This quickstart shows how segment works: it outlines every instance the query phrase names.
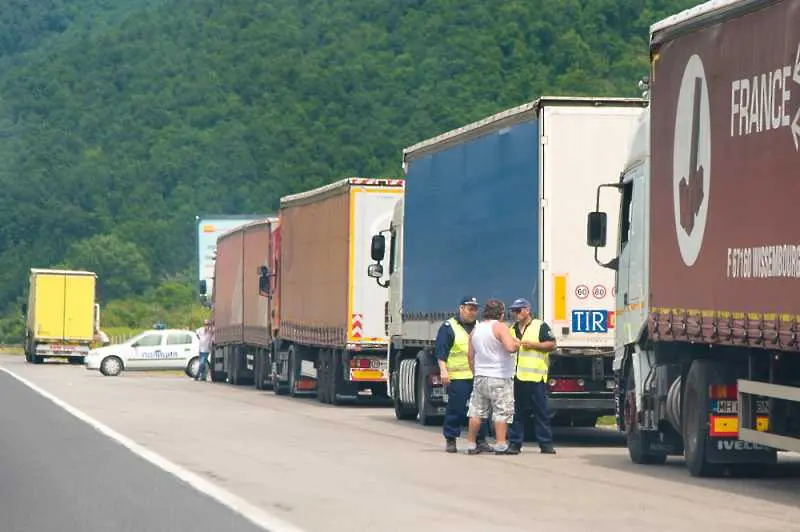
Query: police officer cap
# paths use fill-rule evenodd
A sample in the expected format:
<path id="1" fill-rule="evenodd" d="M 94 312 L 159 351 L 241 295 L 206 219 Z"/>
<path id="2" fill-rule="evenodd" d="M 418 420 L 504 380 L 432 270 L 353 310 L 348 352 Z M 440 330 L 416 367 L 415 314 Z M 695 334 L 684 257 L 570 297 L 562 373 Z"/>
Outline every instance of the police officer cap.
<path id="1" fill-rule="evenodd" d="M 478 299 L 474 296 L 466 296 L 461 299 L 460 304 L 461 305 L 472 305 L 479 306 Z"/>
<path id="2" fill-rule="evenodd" d="M 531 304 L 527 299 L 519 298 L 515 300 L 512 303 L 509 308 L 511 310 L 517 310 L 525 308 L 531 309 Z"/>

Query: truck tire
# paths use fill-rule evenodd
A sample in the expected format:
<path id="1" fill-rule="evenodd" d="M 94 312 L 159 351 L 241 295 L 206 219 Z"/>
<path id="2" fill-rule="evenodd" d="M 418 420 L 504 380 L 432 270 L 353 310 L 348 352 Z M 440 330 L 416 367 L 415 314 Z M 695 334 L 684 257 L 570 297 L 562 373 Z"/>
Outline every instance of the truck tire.
<path id="1" fill-rule="evenodd" d="M 317 397 L 318 401 L 324 404 L 330 404 L 334 388 L 333 379 L 333 361 L 334 351 L 330 350 L 321 350 L 319 354 L 319 363 L 317 388 Z"/>
<path id="2" fill-rule="evenodd" d="M 297 359 L 297 350 L 295 346 L 291 346 L 289 349 L 288 368 L 288 387 L 289 395 L 294 398 L 297 397 L 298 393 L 297 386 L 299 366 Z"/>
<path id="3" fill-rule="evenodd" d="M 420 425 L 427 426 L 440 425 L 444 422 L 442 416 L 428 414 L 428 396 L 426 384 L 428 381 L 430 369 L 423 362 L 418 363 L 419 371 L 417 375 L 415 388 L 416 388 L 417 415 Z"/>
<path id="4" fill-rule="evenodd" d="M 628 371 L 625 401 L 625 421 L 627 445 L 631 461 L 636 464 L 645 465 L 661 465 L 665 463 L 667 459 L 667 455 L 663 453 L 652 452 L 646 444 L 646 440 L 642 436 L 639 426 L 636 404 L 636 385 L 632 365 Z"/>
<path id="5" fill-rule="evenodd" d="M 682 431 L 686 464 L 688 471 L 692 477 L 713 477 L 720 476 L 724 470 L 724 465 L 707 462 L 706 450 L 709 437 L 708 432 L 708 423 L 709 385 L 713 383 L 721 383 L 725 380 L 719 364 L 709 360 L 694 360 L 691 365 L 687 376 L 682 398 Z"/>
<path id="6" fill-rule="evenodd" d="M 266 390 L 271 388 L 271 379 L 269 379 L 269 371 L 266 370 L 269 367 L 267 355 L 264 351 L 260 349 L 256 352 L 254 366 L 254 385 L 257 390 Z"/>
<path id="7" fill-rule="evenodd" d="M 399 377 L 398 372 L 394 371 L 390 376 L 393 386 L 393 398 L 392 398 L 396 419 L 401 421 L 416 420 L 417 416 L 417 410 L 413 407 L 409 407 L 403 404 L 400 398 Z"/>
<path id="8" fill-rule="evenodd" d="M 274 358 L 275 366 L 275 371 L 272 370 L 273 364 L 273 359 L 270 360 L 270 368 L 272 384 L 273 393 L 280 396 L 287 395 L 289 392 L 288 384 L 280 382 L 280 370 L 279 365 L 281 364 L 279 356 L 278 348 L 276 345 L 271 354 Z"/>
<path id="9" fill-rule="evenodd" d="M 328 385 L 327 395 L 329 396 L 329 403 L 335 405 L 340 405 L 344 402 L 338 397 L 343 388 L 342 383 L 343 383 L 342 366 L 343 354 L 337 350 L 333 350 L 331 359 L 330 378 Z"/>
<path id="10" fill-rule="evenodd" d="M 35 355 L 31 355 L 32 362 L 35 364 L 41 364 L 44 362 L 45 358 L 44 356 L 33 354 Z"/>
<path id="11" fill-rule="evenodd" d="M 225 355 L 226 356 L 228 372 L 228 382 L 232 385 L 240 385 L 239 369 L 238 350 L 235 348 L 227 347 Z"/>

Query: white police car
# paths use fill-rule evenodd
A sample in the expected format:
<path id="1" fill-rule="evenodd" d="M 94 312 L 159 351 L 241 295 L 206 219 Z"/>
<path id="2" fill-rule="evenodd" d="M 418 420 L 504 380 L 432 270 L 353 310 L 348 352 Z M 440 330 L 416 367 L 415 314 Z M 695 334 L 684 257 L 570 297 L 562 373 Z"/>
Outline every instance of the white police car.
<path id="1" fill-rule="evenodd" d="M 173 370 L 180 369 L 193 379 L 199 372 L 199 340 L 195 331 L 180 329 L 165 329 L 163 330 L 148 330 L 120 344 L 110 345 L 91 350 L 85 358 L 85 367 L 90 370 L 99 370 L 104 376 L 118 376 L 122 371 L 149 370 Z"/>

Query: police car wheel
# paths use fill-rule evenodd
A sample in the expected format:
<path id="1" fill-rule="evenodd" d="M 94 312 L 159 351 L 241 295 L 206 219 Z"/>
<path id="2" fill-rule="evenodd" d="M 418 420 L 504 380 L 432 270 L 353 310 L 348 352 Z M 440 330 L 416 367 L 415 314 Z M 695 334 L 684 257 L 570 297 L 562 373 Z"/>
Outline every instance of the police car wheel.
<path id="1" fill-rule="evenodd" d="M 110 356 L 105 358 L 104 358 L 100 365 L 100 372 L 105 376 L 117 376 L 121 373 L 122 369 L 122 362 L 118 357 L 114 356 Z"/>
<path id="2" fill-rule="evenodd" d="M 186 374 L 191 378 L 196 378 L 199 374 L 199 368 L 200 364 L 199 357 L 193 357 L 189 362 L 186 369 Z"/>

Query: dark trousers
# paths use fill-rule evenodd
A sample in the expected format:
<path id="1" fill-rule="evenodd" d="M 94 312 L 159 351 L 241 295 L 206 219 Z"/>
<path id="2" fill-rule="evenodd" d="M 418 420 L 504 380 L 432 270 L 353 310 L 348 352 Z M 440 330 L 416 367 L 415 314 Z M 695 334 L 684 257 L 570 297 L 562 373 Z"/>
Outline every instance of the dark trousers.
<path id="1" fill-rule="evenodd" d="M 509 442 L 521 447 L 524 439 L 524 426 L 531 412 L 534 417 L 536 440 L 540 446 L 552 445 L 552 433 L 547 408 L 547 387 L 546 382 L 524 382 L 515 379 L 514 385 L 515 407 L 514 419 L 509 429 Z"/>
<path id="2" fill-rule="evenodd" d="M 473 388 L 473 379 L 460 379 L 458 380 L 451 380 L 447 387 L 448 401 L 443 422 L 443 433 L 445 438 L 458 438 L 461 434 L 462 428 L 467 418 L 468 404 Z M 477 437 L 477 441 L 486 441 L 488 430 L 487 422 L 483 422 Z"/>

